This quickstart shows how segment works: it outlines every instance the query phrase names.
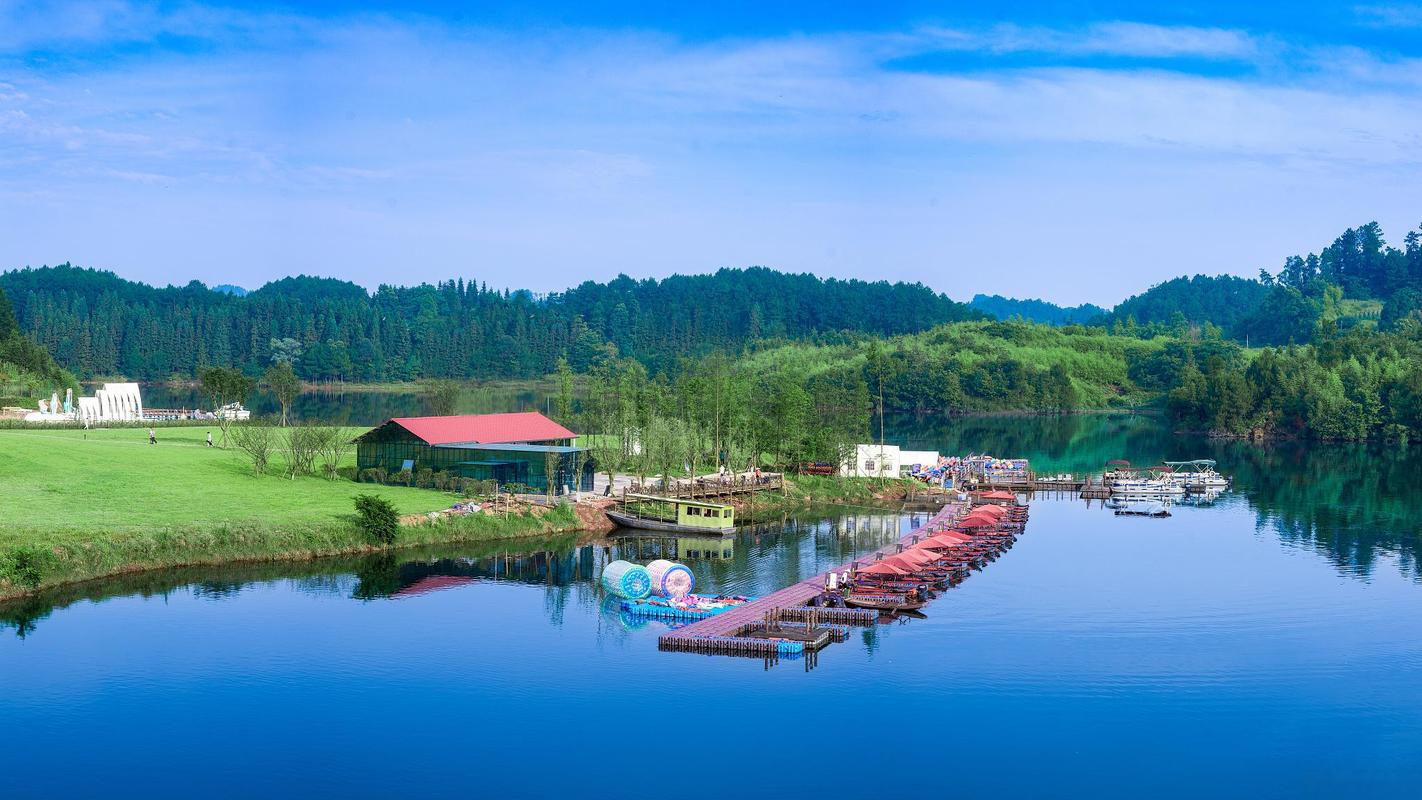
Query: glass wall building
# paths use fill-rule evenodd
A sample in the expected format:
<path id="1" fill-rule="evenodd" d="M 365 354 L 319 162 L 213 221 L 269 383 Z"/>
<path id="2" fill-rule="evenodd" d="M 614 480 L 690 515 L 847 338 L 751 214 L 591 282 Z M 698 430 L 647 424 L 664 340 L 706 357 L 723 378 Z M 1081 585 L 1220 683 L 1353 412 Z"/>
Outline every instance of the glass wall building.
<path id="1" fill-rule="evenodd" d="M 406 469 L 413 473 L 425 469 L 481 480 L 494 480 L 502 486 L 519 485 L 538 493 L 547 493 L 551 477 L 555 494 L 592 490 L 595 465 L 585 448 L 573 446 L 575 434 L 536 412 L 524 413 L 433 417 L 395 418 L 356 439 L 358 472 L 379 468 L 392 475 Z"/>

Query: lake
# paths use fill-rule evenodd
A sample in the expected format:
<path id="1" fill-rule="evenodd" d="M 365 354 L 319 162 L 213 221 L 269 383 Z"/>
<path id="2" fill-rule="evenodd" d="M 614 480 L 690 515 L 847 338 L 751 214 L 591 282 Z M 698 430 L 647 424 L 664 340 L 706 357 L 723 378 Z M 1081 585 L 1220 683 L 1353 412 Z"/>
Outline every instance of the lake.
<path id="1" fill-rule="evenodd" d="M 1106 459 L 1216 458 L 1237 485 L 1211 505 L 1177 507 L 1170 519 L 1117 518 L 1097 502 L 1039 496 L 1017 546 L 929 606 L 927 617 L 864 628 L 810 660 L 715 657 L 657 651 L 661 623 L 628 619 L 607 605 L 594 579 L 607 560 L 677 554 L 693 568 L 702 589 L 762 594 L 892 540 L 916 518 L 870 510 L 769 520 L 724 541 L 644 539 L 436 548 L 387 556 L 148 573 L 66 589 L 0 609 L 0 728 L 4 797 L 111 796 L 569 797 L 670 791 L 693 797 L 922 796 L 1280 797 L 1413 796 L 1422 773 L 1422 588 L 1418 568 L 1422 458 L 1417 450 L 1287 443 L 1264 446 L 1174 437 L 1152 416 L 1091 415 L 1060 418 L 895 419 L 890 438 L 915 447 L 1029 457 L 1041 472 L 1097 470 Z"/>

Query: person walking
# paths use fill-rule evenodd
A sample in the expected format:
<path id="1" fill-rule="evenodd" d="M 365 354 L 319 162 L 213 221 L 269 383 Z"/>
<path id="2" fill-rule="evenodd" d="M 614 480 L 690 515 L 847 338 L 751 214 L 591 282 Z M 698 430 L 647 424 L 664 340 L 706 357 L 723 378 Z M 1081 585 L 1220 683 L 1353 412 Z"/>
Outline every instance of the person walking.
<path id="1" fill-rule="evenodd" d="M 210 430 L 206 435 L 206 447 L 210 448 L 214 446 L 213 438 Z"/>
<path id="2" fill-rule="evenodd" d="M 156 434 L 154 429 L 150 428 L 148 431 L 148 436 L 150 445 L 156 445 Z"/>

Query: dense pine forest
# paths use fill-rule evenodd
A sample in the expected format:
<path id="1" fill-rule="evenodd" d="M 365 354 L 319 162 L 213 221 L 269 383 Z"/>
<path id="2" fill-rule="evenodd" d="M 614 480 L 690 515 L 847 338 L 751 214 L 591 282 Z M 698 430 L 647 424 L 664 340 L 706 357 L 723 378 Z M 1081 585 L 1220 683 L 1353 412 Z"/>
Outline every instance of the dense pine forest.
<path id="1" fill-rule="evenodd" d="M 75 378 L 59 366 L 44 347 L 22 335 L 12 306 L 5 292 L 0 289 L 0 405 L 29 405 L 28 399 L 78 385 Z"/>
<path id="2" fill-rule="evenodd" d="M 837 339 L 850 335 L 891 335 L 920 331 L 945 322 L 978 318 L 982 315 L 919 284 L 829 280 L 757 268 L 638 281 L 622 276 L 608 283 L 588 282 L 563 293 L 540 298 L 526 292 L 497 291 L 465 279 L 410 287 L 381 286 L 372 294 L 354 283 L 314 277 L 284 278 L 245 294 L 198 284 L 159 288 L 67 265 L 19 270 L 0 275 L 0 286 L 12 297 L 21 330 L 82 378 L 120 375 L 143 380 L 193 377 L 206 365 L 236 366 L 256 376 L 274 361 L 288 361 L 305 380 L 391 381 L 439 377 L 492 379 L 543 376 L 562 358 L 582 372 L 611 347 L 619 356 L 635 358 L 655 372 L 671 367 L 677 359 L 719 351 L 737 352 L 754 341 Z"/>

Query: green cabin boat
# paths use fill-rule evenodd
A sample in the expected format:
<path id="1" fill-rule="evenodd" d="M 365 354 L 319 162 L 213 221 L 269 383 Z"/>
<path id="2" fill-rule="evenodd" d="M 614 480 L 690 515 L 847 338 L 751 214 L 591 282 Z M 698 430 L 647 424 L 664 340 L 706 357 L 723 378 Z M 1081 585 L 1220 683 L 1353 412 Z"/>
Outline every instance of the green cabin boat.
<path id="1" fill-rule="evenodd" d="M 624 494 L 617 506 L 606 511 L 608 517 L 621 526 L 632 528 L 682 533 L 729 533 L 734 531 L 734 508 L 729 505 L 702 501 L 637 494 Z"/>

